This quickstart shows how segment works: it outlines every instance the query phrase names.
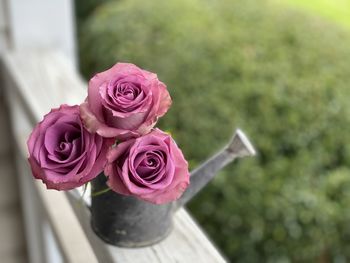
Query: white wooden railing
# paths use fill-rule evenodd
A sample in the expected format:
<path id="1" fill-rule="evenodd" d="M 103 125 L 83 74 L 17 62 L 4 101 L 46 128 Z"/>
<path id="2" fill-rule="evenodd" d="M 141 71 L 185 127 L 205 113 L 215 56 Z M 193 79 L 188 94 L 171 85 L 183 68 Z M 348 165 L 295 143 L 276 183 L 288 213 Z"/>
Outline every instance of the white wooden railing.
<path id="1" fill-rule="evenodd" d="M 111 246 L 104 243 L 92 232 L 90 225 L 90 215 L 84 203 L 75 191 L 69 193 L 47 190 L 42 183 L 33 179 L 26 160 L 27 156 L 26 141 L 34 125 L 52 108 L 64 103 L 72 105 L 80 103 L 84 98 L 86 85 L 81 79 L 72 65 L 63 54 L 49 49 L 37 51 L 30 49 L 23 49 L 15 51 L 9 51 L 1 55 L 1 74 L 3 81 L 1 85 L 6 91 L 6 97 L 9 108 L 14 141 L 13 145 L 15 154 L 26 226 L 26 232 L 30 262 L 36 263 L 45 262 L 105 262 L 170 262 L 224 262 L 225 260 L 190 216 L 186 210 L 180 209 L 175 215 L 175 224 L 173 232 L 161 243 L 145 248 L 130 249 Z"/>

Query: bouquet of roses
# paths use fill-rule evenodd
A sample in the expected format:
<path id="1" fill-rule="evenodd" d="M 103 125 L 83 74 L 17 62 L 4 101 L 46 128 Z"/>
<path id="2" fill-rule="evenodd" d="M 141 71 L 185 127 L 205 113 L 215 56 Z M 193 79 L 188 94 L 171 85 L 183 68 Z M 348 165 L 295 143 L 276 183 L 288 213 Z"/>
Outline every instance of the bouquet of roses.
<path id="1" fill-rule="evenodd" d="M 92 180 L 103 172 L 107 178 L 107 184 L 113 191 L 125 195 L 131 195 L 143 200 L 157 204 L 163 204 L 178 199 L 185 190 L 189 184 L 189 177 L 188 164 L 180 150 L 170 135 L 154 127 L 159 117 L 163 117 L 171 105 L 171 98 L 164 83 L 159 81 L 156 74 L 149 72 L 129 63 L 117 63 L 112 68 L 97 74 L 89 81 L 88 94 L 86 100 L 80 105 L 69 106 L 64 104 L 57 108 L 51 110 L 33 130 L 28 140 L 29 160 L 33 176 L 43 181 L 48 189 L 67 190 L 82 186 Z"/>

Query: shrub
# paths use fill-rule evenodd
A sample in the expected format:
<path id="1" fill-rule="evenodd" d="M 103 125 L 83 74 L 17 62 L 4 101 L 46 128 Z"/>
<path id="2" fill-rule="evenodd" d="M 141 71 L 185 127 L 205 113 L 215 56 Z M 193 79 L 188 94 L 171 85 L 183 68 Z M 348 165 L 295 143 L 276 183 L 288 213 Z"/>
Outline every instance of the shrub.
<path id="1" fill-rule="evenodd" d="M 75 14 L 77 19 L 78 25 L 78 29 L 80 29 L 80 23 L 82 23 L 100 6 L 105 3 L 113 1 L 114 0 L 75 0 Z"/>
<path id="2" fill-rule="evenodd" d="M 294 11 L 280 8 L 263 1 L 160 0 L 149 1 L 127 0 L 107 3 L 96 10 L 85 23 L 80 37 L 82 70 L 87 77 L 112 65 L 117 61 L 130 61 L 142 67 L 158 73 L 159 78 L 167 84 L 173 99 L 173 106 L 159 124 L 163 129 L 170 130 L 193 167 L 211 154 L 228 140 L 234 127 L 240 127 L 247 132 L 260 154 L 255 158 L 241 160 L 228 167 L 190 204 L 191 211 L 217 244 L 232 261 L 247 262 L 333 261 L 344 262 L 350 258 L 350 198 L 350 133 L 346 132 L 350 126 L 350 108 L 348 104 L 350 89 L 350 36 L 333 25 Z"/>

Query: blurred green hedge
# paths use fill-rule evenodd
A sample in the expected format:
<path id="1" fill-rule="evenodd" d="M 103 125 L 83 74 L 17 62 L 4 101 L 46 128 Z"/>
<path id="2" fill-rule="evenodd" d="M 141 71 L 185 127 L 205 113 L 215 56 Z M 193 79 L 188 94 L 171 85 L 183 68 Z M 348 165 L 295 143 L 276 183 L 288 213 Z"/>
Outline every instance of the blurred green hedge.
<path id="1" fill-rule="evenodd" d="M 263 0 L 216 1 L 212 0 L 155 0 L 151 1 L 131 0 L 119 0 L 100 5 L 84 23 L 80 31 L 80 48 L 81 68 L 87 78 L 111 66 L 117 61 L 129 61 L 158 74 L 159 78 L 167 84 L 173 99 L 173 105 L 170 111 L 159 123 L 163 129 L 170 130 L 193 167 L 216 151 L 229 140 L 234 127 L 241 127 L 253 141 L 260 154 L 255 158 L 241 160 L 226 168 L 190 205 L 191 211 L 228 258 L 235 262 L 345 262 L 350 259 L 350 108 L 350 34 L 320 20 L 294 11 L 274 6 Z"/>

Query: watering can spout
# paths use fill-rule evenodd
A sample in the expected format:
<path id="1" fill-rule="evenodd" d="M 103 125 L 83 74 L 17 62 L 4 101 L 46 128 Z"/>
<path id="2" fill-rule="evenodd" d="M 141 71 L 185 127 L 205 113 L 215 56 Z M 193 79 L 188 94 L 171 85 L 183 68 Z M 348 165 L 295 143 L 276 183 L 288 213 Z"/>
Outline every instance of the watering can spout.
<path id="1" fill-rule="evenodd" d="M 175 206 L 177 208 L 181 207 L 187 203 L 194 196 L 214 177 L 217 172 L 233 161 L 237 158 L 245 157 L 249 156 L 253 156 L 257 153 L 254 148 L 245 134 L 239 129 L 237 129 L 231 141 L 220 151 L 191 172 L 190 180 L 190 184 L 189 186 L 181 197 L 181 198 L 176 201 Z"/>

